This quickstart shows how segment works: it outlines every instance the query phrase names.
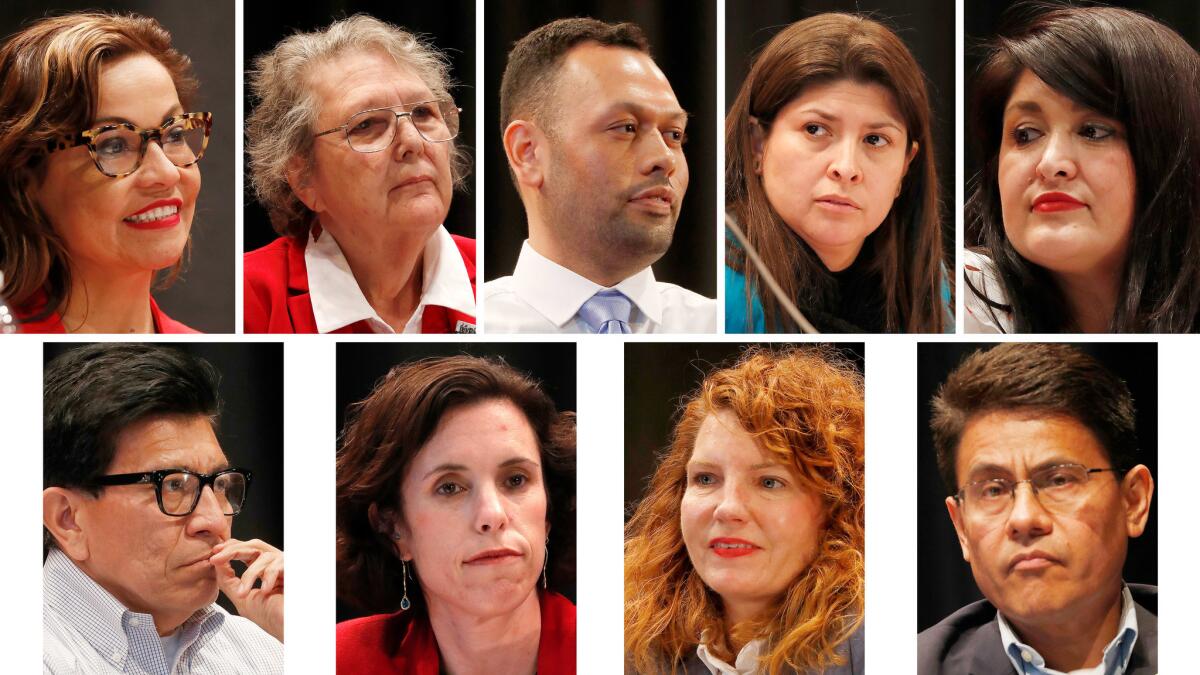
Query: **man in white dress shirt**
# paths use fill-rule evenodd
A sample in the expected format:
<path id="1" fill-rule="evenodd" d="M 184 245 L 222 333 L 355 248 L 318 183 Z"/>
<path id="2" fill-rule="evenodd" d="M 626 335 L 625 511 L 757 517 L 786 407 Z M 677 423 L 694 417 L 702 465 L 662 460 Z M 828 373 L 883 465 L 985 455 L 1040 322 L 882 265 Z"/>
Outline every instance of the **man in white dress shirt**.
<path id="1" fill-rule="evenodd" d="M 611 24 L 584 18 L 556 20 L 527 34 L 511 50 L 501 86 L 503 141 L 510 169 L 527 214 L 529 234 L 512 275 L 484 284 L 485 330 L 495 332 L 582 333 L 713 332 L 716 324 L 716 302 L 681 287 L 656 281 L 650 268 L 669 248 L 689 177 L 683 147 L 687 117 L 664 74 L 650 57 L 645 37 L 635 24 Z"/>

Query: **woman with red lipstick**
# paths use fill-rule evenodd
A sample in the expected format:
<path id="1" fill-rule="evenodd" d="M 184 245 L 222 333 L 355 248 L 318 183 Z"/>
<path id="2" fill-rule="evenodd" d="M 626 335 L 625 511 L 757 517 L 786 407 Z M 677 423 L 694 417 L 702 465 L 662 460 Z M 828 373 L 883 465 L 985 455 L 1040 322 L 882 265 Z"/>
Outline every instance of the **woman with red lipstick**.
<path id="1" fill-rule="evenodd" d="M 888 27 L 866 17 L 848 14 L 821 14 L 785 27 L 760 52 L 726 118 L 726 209 L 737 227 L 744 231 L 745 244 L 731 237 L 726 248 L 726 332 L 799 332 L 805 326 L 787 310 L 795 307 L 818 332 L 940 332 L 953 329 L 952 304 L 942 245 L 942 225 L 930 122 L 932 116 L 923 73 L 904 43 Z"/>
<path id="2" fill-rule="evenodd" d="M 974 177 L 966 206 L 965 325 L 968 332 L 1194 332 L 1200 329 L 1200 193 L 1200 56 L 1180 35 L 1152 19 L 1128 10 L 1103 7 L 1069 7 L 1015 14 L 987 53 L 972 84 L 974 138 L 983 167 Z"/>
<path id="3" fill-rule="evenodd" d="M 250 178 L 257 198 L 268 211 L 279 238 L 244 257 L 244 330 L 249 333 L 475 333 L 475 240 L 450 234 L 443 225 L 450 209 L 454 188 L 462 186 L 469 160 L 457 143 L 460 111 L 450 95 L 449 59 L 435 47 L 402 28 L 359 14 L 313 32 L 292 34 L 257 59 L 246 80 L 258 103 L 246 120 Z"/>
<path id="4" fill-rule="evenodd" d="M 338 596 L 368 615 L 341 622 L 337 628 L 337 668 L 340 673 L 451 673 L 575 674 L 575 606 L 556 590 L 574 588 L 574 414 L 560 411 L 535 382 L 498 360 L 454 355 L 417 361 L 394 367 L 367 398 L 351 407 L 337 460 Z"/>
<path id="5" fill-rule="evenodd" d="M 9 38 L 0 49 L 0 249 L 1 294 L 13 303 L 23 332 L 174 333 L 196 332 L 163 314 L 150 294 L 159 270 L 169 270 L 162 281 L 167 284 L 180 274 L 201 181 L 197 162 L 203 157 L 212 124 L 211 114 L 189 109 L 197 87 L 188 58 L 172 48 L 170 35 L 153 19 L 134 15 L 68 14 L 35 22 Z"/>
<path id="6" fill-rule="evenodd" d="M 735 364 L 711 373 L 684 405 L 671 443 L 625 531 L 625 644 L 627 669 L 638 673 L 809 674 L 863 674 L 864 406 L 861 374 L 831 349 L 814 347 L 777 352 L 753 350 Z"/>

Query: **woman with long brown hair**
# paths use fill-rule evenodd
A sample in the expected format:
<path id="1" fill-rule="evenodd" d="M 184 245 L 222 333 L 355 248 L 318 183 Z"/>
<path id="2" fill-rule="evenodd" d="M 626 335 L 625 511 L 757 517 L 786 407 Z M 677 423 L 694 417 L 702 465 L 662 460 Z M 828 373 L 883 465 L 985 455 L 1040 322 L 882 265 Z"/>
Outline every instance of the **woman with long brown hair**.
<path id="1" fill-rule="evenodd" d="M 759 54 L 726 118 L 726 208 L 736 227 L 744 231 L 746 244 L 730 239 L 726 251 L 726 332 L 798 332 L 794 308 L 820 332 L 939 332 L 953 329 L 951 294 L 943 249 L 937 178 L 930 126 L 931 111 L 923 74 L 903 42 L 887 26 L 859 15 L 830 13 L 797 22 L 780 31 Z M 779 285 L 773 292 L 769 278 Z"/>
<path id="2" fill-rule="evenodd" d="M 864 400 L 861 374 L 830 348 L 810 348 L 779 352 L 753 350 L 733 366 L 713 371 L 684 405 L 673 438 L 625 532 L 625 656 L 628 669 L 641 673 L 772 673 L 815 672 L 843 675 L 863 673 L 864 541 Z"/>

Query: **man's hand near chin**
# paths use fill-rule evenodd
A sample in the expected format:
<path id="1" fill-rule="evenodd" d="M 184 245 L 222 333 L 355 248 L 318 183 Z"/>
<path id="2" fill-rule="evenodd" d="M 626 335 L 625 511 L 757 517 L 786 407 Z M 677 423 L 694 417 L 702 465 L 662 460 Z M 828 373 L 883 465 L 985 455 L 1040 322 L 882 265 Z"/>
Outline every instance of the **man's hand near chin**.
<path id="1" fill-rule="evenodd" d="M 243 541 L 230 539 L 215 546 L 210 561 L 216 571 L 219 588 L 232 601 L 240 615 L 252 621 L 281 642 L 284 636 L 284 552 L 260 540 Z M 239 579 L 231 564 L 236 559 L 246 563 L 247 567 Z M 254 588 L 255 580 L 261 580 L 261 587 Z"/>

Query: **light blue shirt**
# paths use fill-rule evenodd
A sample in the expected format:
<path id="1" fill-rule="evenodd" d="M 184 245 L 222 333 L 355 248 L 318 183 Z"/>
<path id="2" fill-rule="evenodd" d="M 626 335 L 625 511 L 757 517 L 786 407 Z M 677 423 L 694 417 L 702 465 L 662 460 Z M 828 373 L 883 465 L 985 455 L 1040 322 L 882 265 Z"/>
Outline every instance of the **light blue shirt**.
<path id="1" fill-rule="evenodd" d="M 152 616 L 131 611 L 82 571 L 60 550 L 51 548 L 43 568 L 44 673 L 127 673 L 162 675 L 201 673 L 208 675 L 279 674 L 283 673 L 283 645 L 248 619 L 232 615 L 216 604 L 202 608 L 187 619 L 177 632 L 178 650 L 169 663 Z"/>
<path id="2" fill-rule="evenodd" d="M 1128 588 L 1124 587 L 1122 591 L 1122 620 L 1117 635 L 1104 649 L 1102 662 L 1096 667 L 1075 670 L 1065 674 L 1060 671 L 1046 667 L 1044 658 L 1033 648 L 1021 642 L 1003 616 L 997 613 L 997 620 L 1004 649 L 1011 661 L 1016 672 L 1020 675 L 1123 675 L 1128 665 L 1138 634 L 1135 606 Z"/>

